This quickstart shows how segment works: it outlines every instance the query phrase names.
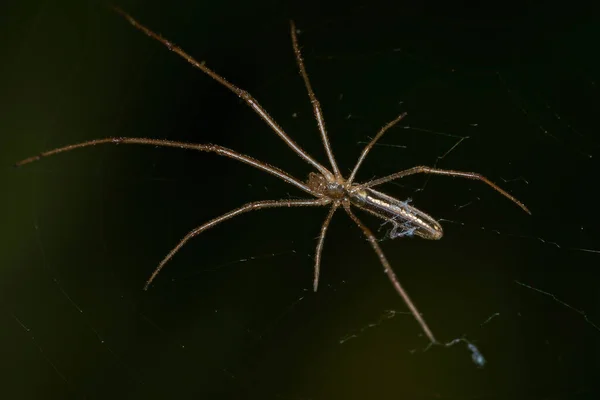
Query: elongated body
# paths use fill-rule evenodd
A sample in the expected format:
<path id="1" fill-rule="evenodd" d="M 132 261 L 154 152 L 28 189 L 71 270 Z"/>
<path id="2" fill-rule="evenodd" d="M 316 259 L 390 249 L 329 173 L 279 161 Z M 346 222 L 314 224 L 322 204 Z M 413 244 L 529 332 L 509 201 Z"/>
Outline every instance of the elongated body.
<path id="1" fill-rule="evenodd" d="M 433 217 L 403 201 L 361 184 L 353 184 L 342 179 L 330 181 L 324 176 L 317 173 L 310 173 L 307 186 L 324 197 L 339 201 L 348 201 L 353 205 L 395 225 L 390 234 L 391 238 L 416 235 L 422 238 L 432 240 L 440 240 L 443 236 L 443 228 Z"/>
<path id="2" fill-rule="evenodd" d="M 441 239 L 443 235 L 443 231 L 442 227 L 434 218 L 420 210 L 410 205 L 406 201 L 402 201 L 378 191 L 368 188 L 360 188 L 355 191 L 350 191 L 349 197 L 352 204 L 378 217 L 391 222 L 395 225 L 391 233 L 392 238 L 403 236 L 407 236 L 416 235 L 424 239 L 437 240 Z"/>

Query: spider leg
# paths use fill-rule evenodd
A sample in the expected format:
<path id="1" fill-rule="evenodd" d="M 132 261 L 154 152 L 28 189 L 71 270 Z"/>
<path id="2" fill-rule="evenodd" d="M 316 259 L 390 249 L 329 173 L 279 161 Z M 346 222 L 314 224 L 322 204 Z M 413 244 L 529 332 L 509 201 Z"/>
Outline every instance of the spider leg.
<path id="1" fill-rule="evenodd" d="M 145 284 L 144 290 L 147 290 L 153 281 L 165 265 L 189 240 L 203 232 L 223 222 L 241 214 L 251 211 L 269 208 L 288 207 L 321 206 L 326 204 L 330 201 L 326 199 L 311 199 L 309 200 L 274 200 L 260 201 L 248 203 L 240 207 L 211 220 L 194 229 L 184 236 L 179 242 L 167 255 L 159 264 Z"/>
<path id="2" fill-rule="evenodd" d="M 333 215 L 339 206 L 339 203 L 335 202 L 330 209 L 328 214 L 322 225 L 315 254 L 314 276 L 313 285 L 313 289 L 315 293 L 318 288 L 318 284 L 319 280 L 321 259 L 324 242 L 327 230 L 332 219 Z"/>
<path id="3" fill-rule="evenodd" d="M 293 48 L 297 64 L 309 96 L 312 105 L 315 118 L 317 122 L 322 142 L 324 146 L 335 176 L 335 177 L 340 178 L 341 174 L 337 165 L 328 137 L 325 126 L 325 123 L 320 104 L 314 92 L 304 65 L 304 62 L 298 42 L 295 24 L 293 21 L 290 21 L 290 28 Z"/>
<path id="4" fill-rule="evenodd" d="M 438 343 L 424 319 L 407 293 L 401 285 L 377 241 L 376 237 L 371 231 L 352 211 L 349 202 L 345 201 L 343 204 L 345 210 L 350 217 L 363 232 L 379 259 L 384 268 L 384 270 L 396 291 L 402 298 L 421 327 L 426 336 L 427 336 L 433 345 Z"/>
<path id="5" fill-rule="evenodd" d="M 381 178 L 375 179 L 360 185 L 361 188 L 367 188 L 372 187 L 400 178 L 410 175 L 421 173 L 466 178 L 480 181 L 491 187 L 496 191 L 513 202 L 530 215 L 531 214 L 530 210 L 521 202 L 494 183 L 479 173 L 440 169 L 424 166 L 417 166 Z"/>
<path id="6" fill-rule="evenodd" d="M 319 196 L 317 193 L 302 182 L 276 167 L 270 165 L 266 163 L 224 147 L 210 144 L 197 144 L 156 139 L 142 138 L 115 137 L 111 138 L 98 139 L 66 146 L 47 151 L 20 161 L 15 164 L 16 167 L 33 162 L 52 155 L 80 148 L 110 143 L 113 144 L 138 144 L 151 145 L 159 147 L 170 147 L 217 153 L 217 154 L 237 160 L 269 173 L 287 182 L 312 195 Z"/>
<path id="7" fill-rule="evenodd" d="M 331 172 L 326 168 L 315 160 L 304 150 L 287 135 L 284 131 L 252 95 L 234 85 L 218 74 L 206 66 L 204 62 L 199 62 L 180 48 L 158 34 L 141 24 L 123 10 L 117 7 L 112 7 L 115 11 L 126 19 L 132 26 L 161 43 L 169 49 L 180 56 L 196 68 L 200 70 L 231 91 L 239 97 L 258 114 L 261 119 L 268 124 L 271 129 L 291 148 L 302 158 L 307 162 L 312 165 L 325 176 L 331 176 Z"/>
<path id="8" fill-rule="evenodd" d="M 378 140 L 391 128 L 395 125 L 407 115 L 406 111 L 393 120 L 384 125 L 372 140 L 366 145 L 361 154 L 347 182 L 350 184 L 352 183 L 359 168 L 369 152 Z"/>

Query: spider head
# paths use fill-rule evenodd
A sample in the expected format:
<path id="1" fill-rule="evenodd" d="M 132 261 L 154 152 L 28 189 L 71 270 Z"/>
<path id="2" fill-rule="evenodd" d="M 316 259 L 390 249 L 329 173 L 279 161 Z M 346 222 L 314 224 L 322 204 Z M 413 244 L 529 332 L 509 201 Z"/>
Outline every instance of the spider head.
<path id="1" fill-rule="evenodd" d="M 311 189 L 326 197 L 333 199 L 341 199 L 348 194 L 346 192 L 345 182 L 341 180 L 341 182 L 334 178 L 328 179 L 320 173 L 311 172 L 308 179 L 307 184 Z"/>
<path id="2" fill-rule="evenodd" d="M 322 175 L 318 173 L 312 172 L 311 172 L 308 177 L 307 184 L 311 189 L 319 193 L 324 194 L 326 191 L 327 183 L 327 179 Z"/>

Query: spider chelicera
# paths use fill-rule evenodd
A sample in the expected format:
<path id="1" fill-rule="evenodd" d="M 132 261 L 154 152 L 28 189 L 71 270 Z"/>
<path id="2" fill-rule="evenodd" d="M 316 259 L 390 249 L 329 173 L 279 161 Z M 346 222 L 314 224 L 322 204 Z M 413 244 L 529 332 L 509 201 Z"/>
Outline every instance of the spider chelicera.
<path id="1" fill-rule="evenodd" d="M 307 74 L 299 46 L 294 21 L 290 22 L 291 38 L 296 61 L 311 102 L 323 145 L 326 151 L 331 169 L 319 163 L 290 138 L 253 96 L 231 83 L 201 62 L 197 61 L 174 44 L 142 25 L 121 9 L 115 8 L 130 24 L 150 37 L 158 41 L 241 98 L 296 154 L 318 171 L 309 173 L 308 181 L 304 182 L 269 164 L 221 146 L 210 144 L 197 144 L 146 138 L 116 137 L 93 140 L 54 149 L 20 161 L 16 165 L 21 166 L 51 155 L 84 147 L 108 143 L 119 144 L 139 144 L 195 150 L 214 153 L 237 160 L 269 173 L 313 196 L 312 199 L 288 199 L 251 202 L 224 214 L 190 231 L 162 260 L 146 282 L 145 289 L 151 284 L 168 261 L 192 238 L 220 223 L 247 212 L 268 208 L 287 207 L 330 206 L 329 211 L 321 227 L 315 254 L 313 288 L 316 292 L 318 286 L 322 251 L 327 230 L 334 213 L 341 207 L 363 232 L 376 254 L 394 288 L 404 301 L 433 345 L 438 343 L 424 319 L 398 280 L 373 233 L 352 211 L 353 206 L 394 224 L 397 229 L 399 220 L 407 235 L 415 235 L 425 239 L 438 240 L 444 235 L 441 225 L 432 217 L 407 203 L 396 199 L 372 188 L 384 183 L 413 174 L 424 173 L 466 178 L 482 181 L 529 213 L 525 205 L 485 177 L 477 173 L 441 169 L 424 166 L 418 166 L 360 184 L 354 182 L 357 171 L 370 151 L 383 134 L 405 117 L 405 112 L 382 127 L 372 140 L 366 145 L 348 178 L 343 177 L 336 163 L 327 134 L 320 104 L 314 93 Z"/>

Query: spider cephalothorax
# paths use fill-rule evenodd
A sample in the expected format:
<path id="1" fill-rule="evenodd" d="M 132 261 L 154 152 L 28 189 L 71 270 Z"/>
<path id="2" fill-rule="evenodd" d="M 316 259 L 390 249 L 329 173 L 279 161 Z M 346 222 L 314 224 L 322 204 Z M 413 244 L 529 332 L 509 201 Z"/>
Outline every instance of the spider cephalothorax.
<path id="1" fill-rule="evenodd" d="M 328 179 L 320 173 L 310 172 L 307 184 L 310 188 L 321 195 L 321 196 L 329 198 L 333 200 L 340 200 L 349 196 L 349 185 L 341 178 L 335 178 L 332 174 L 332 178 Z"/>

